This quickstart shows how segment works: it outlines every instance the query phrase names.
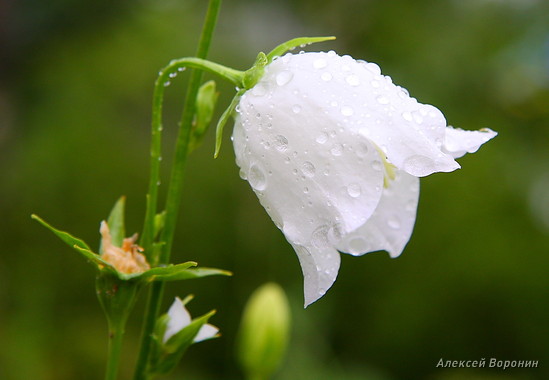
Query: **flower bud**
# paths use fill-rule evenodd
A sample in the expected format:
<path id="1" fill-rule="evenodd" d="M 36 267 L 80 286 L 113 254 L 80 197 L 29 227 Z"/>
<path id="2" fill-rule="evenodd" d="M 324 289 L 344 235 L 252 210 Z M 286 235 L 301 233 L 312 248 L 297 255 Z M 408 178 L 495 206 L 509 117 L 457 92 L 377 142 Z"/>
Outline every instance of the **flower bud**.
<path id="1" fill-rule="evenodd" d="M 274 283 L 267 283 L 256 290 L 250 298 L 244 310 L 239 333 L 238 348 L 238 357 L 241 367 L 249 378 L 258 378 L 265 379 L 270 377 L 280 365 L 287 348 L 290 325 L 290 310 L 286 296 L 281 287 Z"/>

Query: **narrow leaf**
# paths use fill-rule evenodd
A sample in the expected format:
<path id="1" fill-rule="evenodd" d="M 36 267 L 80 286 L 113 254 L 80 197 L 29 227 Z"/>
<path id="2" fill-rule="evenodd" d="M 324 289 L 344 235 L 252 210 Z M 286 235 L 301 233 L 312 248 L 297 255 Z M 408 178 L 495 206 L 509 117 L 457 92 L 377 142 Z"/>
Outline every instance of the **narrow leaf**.
<path id="1" fill-rule="evenodd" d="M 71 247 L 75 248 L 75 246 L 89 250 L 91 250 L 89 246 L 82 240 L 73 236 L 67 232 L 56 229 L 38 216 L 32 213 L 31 218 L 37 221 L 56 235 L 64 242 Z"/>
<path id="2" fill-rule="evenodd" d="M 125 196 L 121 196 L 117 201 L 111 211 L 107 221 L 111 235 L 112 243 L 116 246 L 121 247 L 125 236 L 125 224 L 124 220 L 125 202 Z"/>
<path id="3" fill-rule="evenodd" d="M 221 147 L 224 127 L 227 122 L 232 115 L 236 108 L 240 100 L 240 96 L 244 93 L 244 90 L 239 90 L 235 96 L 232 100 L 228 108 L 224 111 L 219 120 L 217 124 L 216 130 L 216 134 L 215 149 L 214 158 L 218 157 Z"/>
<path id="4" fill-rule="evenodd" d="M 283 43 L 274 48 L 267 56 L 269 63 L 276 57 L 281 56 L 288 51 L 300 46 L 311 45 L 309 44 L 332 40 L 333 40 L 337 37 L 331 36 L 326 37 L 302 37 L 293 39 Z"/>

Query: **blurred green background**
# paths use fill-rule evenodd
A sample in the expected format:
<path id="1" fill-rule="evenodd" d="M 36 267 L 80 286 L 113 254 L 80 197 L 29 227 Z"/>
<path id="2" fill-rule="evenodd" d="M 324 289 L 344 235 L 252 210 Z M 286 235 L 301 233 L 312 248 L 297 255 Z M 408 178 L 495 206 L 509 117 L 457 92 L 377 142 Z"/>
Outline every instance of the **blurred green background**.
<path id="1" fill-rule="evenodd" d="M 238 69 L 248 69 L 257 54 L 296 36 L 337 35 L 337 41 L 314 46 L 378 63 L 384 71 L 420 101 L 440 107 L 450 124 L 467 129 L 492 128 L 500 134 L 477 153 L 460 159 L 463 169 L 451 174 L 437 174 L 423 179 L 416 229 L 402 257 L 392 260 L 383 252 L 356 258 L 343 255 L 339 278 L 327 295 L 304 311 L 302 304 L 302 274 L 294 253 L 259 204 L 247 183 L 239 178 L 227 130 L 221 157 L 213 161 L 213 135 L 210 131 L 203 146 L 193 154 L 188 167 L 186 191 L 173 257 L 174 261 L 196 260 L 202 265 L 233 270 L 233 278 L 211 278 L 168 285 L 165 309 L 175 295 L 196 294 L 189 308 L 194 316 L 215 308 L 219 311 L 211 321 L 222 329 L 222 338 L 193 346 L 176 372 L 166 379 L 242 379 L 234 358 L 234 339 L 245 300 L 256 287 L 267 281 L 278 281 L 289 294 L 294 319 L 290 351 L 276 379 L 369 379 L 373 380 L 418 379 L 549 379 L 549 2 L 542 0 L 351 0 L 224 1 L 209 58 Z M 103 376 L 106 353 L 106 323 L 95 296 L 93 268 L 29 217 L 32 212 L 93 244 L 99 244 L 98 226 L 120 195 L 128 195 L 127 230 L 140 232 L 148 174 L 148 149 L 152 86 L 158 71 L 172 58 L 193 55 L 207 1 L 171 0 L 110 1 L 69 0 L 4 0 L 0 5 L 0 211 L 0 379 L 97 379 Z M 537 369 L 436 369 L 440 360 L 539 360 Z M 180 113 L 186 77 L 182 76 L 168 89 L 165 120 L 166 166 Z M 134 364 L 144 303 L 142 297 L 129 324 L 120 378 L 130 378 Z M 221 82 L 218 116 L 235 93 L 231 86 Z"/>

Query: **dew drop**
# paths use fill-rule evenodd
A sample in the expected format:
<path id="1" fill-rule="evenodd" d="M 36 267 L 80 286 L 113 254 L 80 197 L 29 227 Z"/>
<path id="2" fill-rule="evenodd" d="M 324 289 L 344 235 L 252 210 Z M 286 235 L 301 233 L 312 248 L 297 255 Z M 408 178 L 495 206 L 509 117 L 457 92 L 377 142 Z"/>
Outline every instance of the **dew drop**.
<path id="1" fill-rule="evenodd" d="M 342 144 L 334 144 L 330 151 L 333 156 L 341 156 L 343 152 L 343 148 L 344 149 Z"/>
<path id="2" fill-rule="evenodd" d="M 372 169 L 373 169 L 377 171 L 381 171 L 382 167 L 382 165 L 381 161 L 377 160 L 375 160 L 371 163 Z"/>
<path id="3" fill-rule="evenodd" d="M 359 142 L 356 148 L 356 152 L 357 156 L 361 157 L 365 157 L 368 153 L 369 150 L 367 145 L 365 143 Z"/>
<path id="4" fill-rule="evenodd" d="M 309 193 L 309 188 L 308 187 L 304 187 L 303 191 L 305 194 Z"/>
<path id="5" fill-rule="evenodd" d="M 302 173 L 306 176 L 309 177 L 313 177 L 315 174 L 316 169 L 314 165 L 311 162 L 307 161 L 306 161 L 302 164 L 301 169 Z"/>
<path id="6" fill-rule="evenodd" d="M 296 104 L 292 106 L 292 111 L 296 114 L 300 112 L 301 110 L 301 106 L 297 104 Z"/>
<path id="7" fill-rule="evenodd" d="M 321 79 L 325 81 L 330 81 L 332 78 L 332 74 L 328 72 L 325 72 L 321 74 Z"/>
<path id="8" fill-rule="evenodd" d="M 247 177 L 246 173 L 242 170 L 240 170 L 239 173 L 240 178 L 243 178 L 241 179 L 246 180 L 247 178 Z"/>
<path id="9" fill-rule="evenodd" d="M 368 63 L 366 63 L 365 66 L 369 71 L 376 75 L 380 75 L 381 74 L 381 70 L 379 66 L 377 64 L 370 62 Z"/>
<path id="10" fill-rule="evenodd" d="M 317 59 L 313 62 L 313 67 L 317 69 L 319 69 L 323 68 L 327 66 L 327 63 L 325 59 L 321 58 Z"/>
<path id="11" fill-rule="evenodd" d="M 354 112 L 352 108 L 347 106 L 343 106 L 340 111 L 343 116 L 349 116 L 353 115 Z"/>
<path id="12" fill-rule="evenodd" d="M 250 169 L 248 180 L 251 186 L 256 190 L 261 191 L 265 190 L 266 186 L 266 179 L 263 171 L 260 167 L 256 165 L 252 165 Z"/>
<path id="13" fill-rule="evenodd" d="M 180 72 L 182 72 L 186 70 L 186 67 L 179 67 L 177 70 Z"/>
<path id="14" fill-rule="evenodd" d="M 355 75 L 350 75 L 345 78 L 347 79 L 345 79 L 348 84 L 352 86 L 356 86 L 360 85 L 360 79 Z"/>
<path id="15" fill-rule="evenodd" d="M 389 99 L 387 97 L 383 96 L 378 96 L 377 99 L 378 103 L 383 104 L 389 104 Z"/>
<path id="16" fill-rule="evenodd" d="M 396 230 L 400 229 L 401 225 L 400 226 L 400 222 L 397 217 L 392 217 L 387 221 L 387 225 L 391 228 Z"/>
<path id="17" fill-rule="evenodd" d="M 288 141 L 285 136 L 281 135 L 277 135 L 275 138 L 273 145 L 278 151 L 283 152 L 287 150 L 288 145 Z"/>
<path id="18" fill-rule="evenodd" d="M 177 72 L 173 72 L 169 74 L 170 79 L 171 78 L 175 78 L 176 77 L 178 73 Z"/>
<path id="19" fill-rule="evenodd" d="M 323 144 L 327 142 L 328 138 L 328 134 L 324 132 L 321 132 L 316 138 L 316 142 L 320 144 Z"/>
<path id="20" fill-rule="evenodd" d="M 355 183 L 352 183 L 347 186 L 347 191 L 348 195 L 354 198 L 356 198 L 360 197 L 361 193 L 361 188 L 359 184 Z"/>
<path id="21" fill-rule="evenodd" d="M 165 81 L 163 85 L 165 86 L 163 87 L 167 87 L 170 86 L 171 82 L 169 81 Z"/>
<path id="22" fill-rule="evenodd" d="M 349 241 L 348 245 L 349 249 L 349 253 L 353 255 L 359 255 L 365 253 L 369 251 L 369 246 L 366 240 L 362 237 L 354 237 Z"/>
<path id="23" fill-rule="evenodd" d="M 293 73 L 289 71 L 286 70 L 279 73 L 276 77 L 276 81 L 277 85 L 281 86 L 285 85 L 290 82 L 293 77 Z"/>
<path id="24" fill-rule="evenodd" d="M 416 112 L 416 113 L 413 114 L 413 118 L 416 123 L 418 124 L 422 124 L 423 120 L 423 118 L 420 114 Z"/>
<path id="25" fill-rule="evenodd" d="M 405 160 L 403 164 L 403 170 L 415 176 L 423 176 L 433 172 L 436 166 L 434 161 L 430 158 L 425 156 L 419 155 L 413 155 Z"/>
<path id="26" fill-rule="evenodd" d="M 412 121 L 413 119 L 413 117 L 411 113 L 407 111 L 406 111 L 402 113 L 402 117 L 406 120 L 408 121 Z"/>

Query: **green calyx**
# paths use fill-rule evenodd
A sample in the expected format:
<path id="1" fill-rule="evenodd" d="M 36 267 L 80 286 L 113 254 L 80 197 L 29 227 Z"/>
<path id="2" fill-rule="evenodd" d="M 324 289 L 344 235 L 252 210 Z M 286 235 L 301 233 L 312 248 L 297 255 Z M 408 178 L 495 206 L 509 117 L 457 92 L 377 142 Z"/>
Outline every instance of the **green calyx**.
<path id="1" fill-rule="evenodd" d="M 52 226 L 37 215 L 30 216 L 52 232 L 65 243 L 79 253 L 96 268 L 100 276 L 107 276 L 111 281 L 128 282 L 137 285 L 144 284 L 155 281 L 172 281 L 192 279 L 214 275 L 232 275 L 228 271 L 212 268 L 198 267 L 196 262 L 190 261 L 174 265 L 170 264 L 165 266 L 151 267 L 147 264 L 143 270 L 133 271 L 125 271 L 121 265 L 105 258 L 105 249 L 106 245 L 104 241 L 107 235 L 103 235 L 99 253 L 95 253 L 86 242 Z M 109 226 L 108 246 L 116 250 L 122 250 L 125 232 L 124 213 L 125 197 L 121 197 L 114 206 L 105 224 Z M 141 252 L 145 261 L 154 262 L 154 253 Z M 162 214 L 158 214 L 161 221 Z"/>

